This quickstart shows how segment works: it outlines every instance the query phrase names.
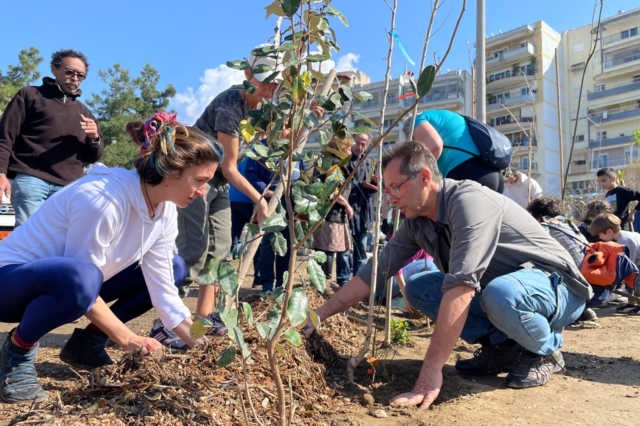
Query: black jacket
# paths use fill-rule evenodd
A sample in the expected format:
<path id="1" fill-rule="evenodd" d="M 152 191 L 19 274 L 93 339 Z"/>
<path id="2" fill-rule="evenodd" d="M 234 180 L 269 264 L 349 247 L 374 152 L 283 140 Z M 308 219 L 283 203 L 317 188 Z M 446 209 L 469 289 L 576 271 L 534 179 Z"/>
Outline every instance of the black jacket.
<path id="1" fill-rule="evenodd" d="M 59 185 L 65 185 L 84 175 L 83 164 L 97 162 L 104 152 L 103 138 L 101 132 L 98 144 L 89 138 L 81 127 L 81 114 L 96 121 L 90 110 L 77 99 L 81 93 L 74 95 L 66 95 L 52 78 L 45 77 L 41 86 L 30 86 L 21 88 L 7 106 L 0 122 L 0 172 L 6 173 L 10 179 L 18 173 L 25 173 Z"/>
<path id="2" fill-rule="evenodd" d="M 370 229 L 373 223 L 375 214 L 374 209 L 374 203 L 373 196 L 376 192 L 370 189 L 362 187 L 363 182 L 372 174 L 373 165 L 371 159 L 367 157 L 360 169 L 357 170 L 352 181 L 351 190 L 348 199 L 349 205 L 354 209 L 354 217 L 349 221 L 350 225 L 351 231 L 355 233 L 364 232 Z M 360 160 L 360 156 L 356 158 L 352 157 L 346 168 L 347 172 L 351 173 Z"/>

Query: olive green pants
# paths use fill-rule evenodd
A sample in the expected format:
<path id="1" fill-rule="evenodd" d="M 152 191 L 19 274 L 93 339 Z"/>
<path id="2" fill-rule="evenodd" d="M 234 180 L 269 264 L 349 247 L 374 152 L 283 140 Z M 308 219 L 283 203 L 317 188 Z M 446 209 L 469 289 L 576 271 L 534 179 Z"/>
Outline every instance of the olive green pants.
<path id="1" fill-rule="evenodd" d="M 228 193 L 229 185 L 215 177 L 208 182 L 205 196 L 196 199 L 184 209 L 178 208 L 178 236 L 176 240 L 179 255 L 183 258 L 189 269 L 189 273 L 185 281 L 185 285 L 195 282 L 200 271 L 208 261 L 214 258 L 225 259 L 230 252 L 232 240 L 231 235 L 231 211 Z"/>

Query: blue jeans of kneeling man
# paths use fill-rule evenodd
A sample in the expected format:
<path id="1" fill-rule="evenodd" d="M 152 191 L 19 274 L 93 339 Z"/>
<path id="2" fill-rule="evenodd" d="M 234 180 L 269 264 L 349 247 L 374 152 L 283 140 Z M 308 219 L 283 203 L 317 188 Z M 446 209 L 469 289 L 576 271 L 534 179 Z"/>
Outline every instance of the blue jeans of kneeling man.
<path id="1" fill-rule="evenodd" d="M 562 328 L 574 322 L 581 314 L 585 306 L 585 300 L 574 294 L 562 283 L 560 277 L 555 273 L 548 276 L 538 269 L 523 269 L 494 279 L 472 299 L 468 316 L 460 337 L 469 343 L 477 343 L 481 337 L 487 336 L 492 344 L 496 345 L 510 338 L 529 351 L 542 355 L 550 355 L 562 346 Z M 443 296 L 441 288 L 445 276 L 439 271 L 427 271 L 415 275 L 406 280 L 407 297 L 412 307 L 417 309 L 432 320 L 436 319 Z"/>

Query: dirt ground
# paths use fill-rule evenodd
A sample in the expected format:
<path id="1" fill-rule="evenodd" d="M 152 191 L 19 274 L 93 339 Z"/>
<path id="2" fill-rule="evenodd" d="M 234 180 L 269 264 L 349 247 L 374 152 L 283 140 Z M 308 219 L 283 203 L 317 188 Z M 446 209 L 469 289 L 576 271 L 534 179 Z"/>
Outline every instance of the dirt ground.
<path id="1" fill-rule="evenodd" d="M 413 347 L 403 347 L 385 361 L 388 377 L 373 383 L 363 362 L 355 375 L 359 386 L 346 386 L 335 390 L 336 409 L 316 417 L 313 424 L 342 425 L 434 425 L 438 424 L 515 425 L 579 424 L 598 425 L 640 425 L 640 318 L 615 314 L 614 306 L 597 310 L 598 322 L 566 328 L 563 352 L 567 367 L 565 373 L 555 374 L 547 386 L 525 390 L 512 390 L 504 386 L 504 376 L 487 378 L 462 378 L 455 373 L 454 364 L 457 359 L 471 357 L 476 347 L 459 341 L 444 371 L 444 385 L 436 403 L 428 410 L 393 408 L 388 405 L 389 400 L 397 394 L 410 390 L 418 373 L 432 333 L 421 320 L 412 320 Z M 87 323 L 85 318 L 76 323 L 58 328 L 42 339 L 37 361 L 38 373 L 46 388 L 55 399 L 85 379 L 57 359 L 57 355 L 75 327 L 84 327 Z M 27 404 L 13 406 L 0 403 L 0 425 L 19 424 L 89 424 L 43 415 L 34 420 L 26 415 L 30 408 Z M 132 330 L 144 335 L 148 333 L 155 312 L 151 312 L 129 324 Z M 372 408 L 366 408 L 358 402 L 364 393 L 372 394 L 375 404 Z M 185 301 L 191 309 L 195 308 L 197 290 L 192 289 Z M 0 338 L 3 342 L 12 324 L 0 324 Z M 122 352 L 115 348 L 108 348 L 114 360 L 122 357 Z M 349 333 L 364 337 L 364 328 L 356 326 Z M 113 424 L 134 424 L 131 420 L 124 419 Z M 139 418 L 135 424 L 146 424 L 144 418 Z M 243 289 L 243 293 L 248 294 L 256 290 Z M 340 368 L 332 373 L 339 374 Z M 330 332 L 325 326 L 324 333 Z"/>

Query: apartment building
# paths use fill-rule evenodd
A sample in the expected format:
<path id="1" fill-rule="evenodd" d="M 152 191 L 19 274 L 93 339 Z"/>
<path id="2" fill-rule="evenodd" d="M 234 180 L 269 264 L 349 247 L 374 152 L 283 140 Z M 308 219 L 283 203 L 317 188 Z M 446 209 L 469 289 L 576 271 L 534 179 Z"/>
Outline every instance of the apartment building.
<path id="1" fill-rule="evenodd" d="M 625 12 L 621 11 L 616 15 L 602 19 L 600 27 L 591 24 L 563 32 L 563 49 L 565 53 L 565 75 L 568 82 L 564 109 L 570 113 L 565 117 L 566 139 L 570 141 L 577 120 L 576 141 L 570 167 L 567 189 L 568 195 L 579 196 L 599 190 L 595 180 L 595 172 L 601 167 L 612 167 L 618 169 L 638 160 L 640 147 L 634 144 L 632 132 L 640 127 L 640 8 Z M 595 41 L 595 51 L 588 65 L 586 60 Z M 582 97 L 580 95 L 580 83 L 584 71 L 585 75 Z"/>
<path id="2" fill-rule="evenodd" d="M 428 109 L 446 109 L 466 115 L 472 115 L 471 95 L 472 91 L 472 80 L 468 71 L 458 70 L 445 72 L 437 76 L 431 90 L 418 102 L 418 113 Z M 371 137 L 375 138 L 378 134 L 383 90 L 384 92 L 385 81 L 370 82 L 369 77 L 359 71 L 355 71 L 359 74 L 353 76 L 349 73 L 338 73 L 341 84 L 347 84 L 354 92 L 365 91 L 372 95 L 373 99 L 367 102 L 355 101 L 347 124 L 354 127 L 365 126 L 371 127 Z M 415 99 L 408 75 L 403 74 L 397 78 L 391 79 L 386 99 L 386 103 L 383 132 L 387 130 L 405 110 L 410 108 L 414 104 Z M 396 143 L 407 140 L 410 127 L 411 117 L 407 117 L 394 127 L 385 139 L 384 146 L 391 146 Z M 306 145 L 311 149 L 320 147 L 317 135 L 312 135 Z M 369 124 L 363 117 L 372 121 L 374 125 Z M 346 79 L 347 74 L 352 78 Z M 378 156 L 376 151 L 373 156 Z"/>
<path id="3" fill-rule="evenodd" d="M 525 173 L 531 169 L 532 175 L 546 192 L 559 195 L 561 186 L 560 179 L 560 158 L 555 57 L 555 49 L 560 46 L 561 35 L 542 21 L 538 21 L 531 25 L 524 25 L 486 39 L 486 122 L 507 136 L 512 142 L 514 149 L 512 165 Z M 560 82 L 563 91 L 562 78 Z"/>

